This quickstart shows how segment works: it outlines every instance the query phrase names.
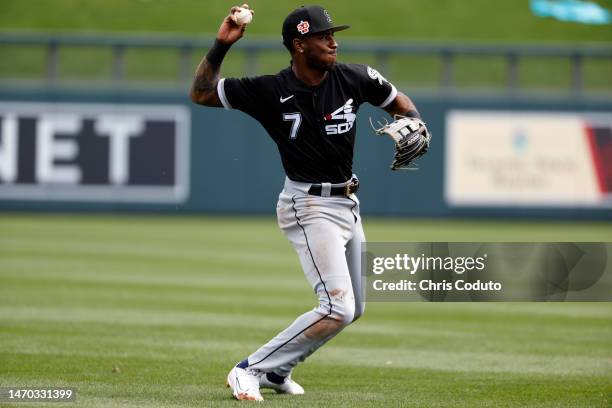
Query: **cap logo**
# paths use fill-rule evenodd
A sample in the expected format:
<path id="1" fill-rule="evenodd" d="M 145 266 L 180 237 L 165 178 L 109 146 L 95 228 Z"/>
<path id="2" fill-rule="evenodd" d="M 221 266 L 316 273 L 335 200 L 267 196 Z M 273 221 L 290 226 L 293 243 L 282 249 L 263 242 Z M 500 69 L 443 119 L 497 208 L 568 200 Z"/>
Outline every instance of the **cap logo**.
<path id="1" fill-rule="evenodd" d="M 324 9 L 324 13 L 326 17 L 328 22 L 331 23 L 332 23 L 332 21 L 331 17 L 328 12 L 328 11 Z"/>
<path id="2" fill-rule="evenodd" d="M 306 34 L 309 32 L 310 26 L 309 22 L 307 21 L 299 21 L 301 22 L 297 25 L 297 29 L 300 33 L 301 34 Z"/>

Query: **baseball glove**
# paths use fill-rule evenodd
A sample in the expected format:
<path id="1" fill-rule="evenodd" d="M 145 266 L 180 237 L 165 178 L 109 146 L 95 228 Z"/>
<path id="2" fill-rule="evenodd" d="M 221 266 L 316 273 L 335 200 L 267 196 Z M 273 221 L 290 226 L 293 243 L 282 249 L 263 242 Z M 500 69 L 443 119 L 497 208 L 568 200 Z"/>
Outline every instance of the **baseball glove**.
<path id="1" fill-rule="evenodd" d="M 413 164 L 413 161 L 427 152 L 431 139 L 431 135 L 422 119 L 400 116 L 402 115 L 394 115 L 394 122 L 388 123 L 379 128 L 372 126 L 375 132 L 379 135 L 387 134 L 395 143 L 395 152 L 392 164 L 390 166 L 392 170 L 399 170 L 416 169 Z"/>

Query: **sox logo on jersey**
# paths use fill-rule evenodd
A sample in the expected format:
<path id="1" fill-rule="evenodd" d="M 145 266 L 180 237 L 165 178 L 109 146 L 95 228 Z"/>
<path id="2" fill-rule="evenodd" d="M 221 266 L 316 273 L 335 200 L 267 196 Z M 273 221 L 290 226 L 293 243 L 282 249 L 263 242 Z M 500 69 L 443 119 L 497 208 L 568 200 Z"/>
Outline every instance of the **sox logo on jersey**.
<path id="1" fill-rule="evenodd" d="M 326 121 L 335 120 L 344 120 L 344 122 L 339 123 L 335 124 L 325 125 L 326 135 L 342 134 L 347 132 L 351 130 L 354 124 L 357 115 L 353 111 L 353 99 L 351 98 L 345 102 L 345 104 L 330 114 L 325 115 L 324 118 Z"/>

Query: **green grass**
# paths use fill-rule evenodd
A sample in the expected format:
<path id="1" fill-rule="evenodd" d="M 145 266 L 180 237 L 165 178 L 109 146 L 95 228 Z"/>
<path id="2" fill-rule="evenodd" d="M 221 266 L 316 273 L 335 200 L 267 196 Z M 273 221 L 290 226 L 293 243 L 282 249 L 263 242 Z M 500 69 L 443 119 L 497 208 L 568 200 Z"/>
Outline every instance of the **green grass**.
<path id="1" fill-rule="evenodd" d="M 328 8 L 336 24 L 347 23 L 352 25 L 351 30 L 342 33 L 342 37 L 408 40 L 442 40 L 446 41 L 473 40 L 521 42 L 525 41 L 600 42 L 612 40 L 612 34 L 607 26 L 599 26 L 565 23 L 556 20 L 539 18 L 532 15 L 527 0 L 471 0 L 464 2 L 453 0 L 411 0 L 408 4 L 403 0 L 384 0 L 374 3 L 364 0 L 336 0 L 321 3 Z M 28 0 L 3 0 L 0 4 L 0 30 L 16 30 L 69 32 L 73 31 L 132 32 L 149 32 L 153 31 L 196 34 L 214 34 L 223 18 L 234 3 L 223 0 L 85 0 Z M 256 12 L 255 18 L 248 30 L 249 35 L 260 35 L 277 38 L 283 19 L 292 9 L 305 3 L 299 0 L 279 2 L 271 0 L 253 0 L 248 3 Z M 612 7 L 609 1 L 599 1 L 605 7 Z"/>
<path id="2" fill-rule="evenodd" d="M 582 25 L 535 17 L 530 12 L 527 0 L 471 0 L 467 3 L 454 0 L 413 0 L 408 3 L 402 0 L 364 1 L 337 0 L 326 4 L 337 23 L 350 22 L 352 29 L 338 34 L 338 42 L 369 40 L 511 43 L 587 43 L 611 44 L 612 32 L 608 26 Z M 232 3 L 219 0 L 101 0 L 3 0 L 0 4 L 0 31 L 83 33 L 117 33 L 147 35 L 152 32 L 179 34 L 190 36 L 213 36 Z M 178 61 L 172 51 L 130 51 L 126 57 L 126 79 L 137 81 L 176 82 L 179 77 Z M 110 51 L 106 50 L 73 49 L 60 55 L 59 80 L 103 80 L 111 77 Z M 442 74 L 439 61 L 429 55 L 409 58 L 395 57 L 390 66 L 389 79 L 407 89 L 437 87 Z M 502 89 L 506 79 L 503 61 L 498 58 L 483 59 L 459 58 L 455 82 L 458 87 Z M 560 65 L 556 60 L 528 58 L 521 70 L 521 89 L 569 89 L 570 68 L 565 60 Z M 44 78 L 44 54 L 34 48 L 0 46 L 0 78 L 13 79 Z M 294 1 L 279 2 L 270 0 L 253 0 L 250 4 L 257 12 L 254 21 L 248 28 L 247 37 L 279 38 L 281 23 L 289 11 L 304 2 Z M 609 61 L 586 60 L 584 85 L 588 91 L 612 91 L 612 76 Z M 257 73 L 276 72 L 288 65 L 289 58 L 279 42 L 279 52 L 274 55 L 262 55 L 256 68 Z M 225 61 L 224 75 L 245 75 L 243 56 L 237 56 L 239 62 Z M 373 55 L 346 55 L 339 48 L 342 61 L 377 64 Z M 199 49 L 193 63 L 194 68 L 205 51 Z M 612 2 L 600 0 L 603 6 L 612 8 Z"/>
<path id="3" fill-rule="evenodd" d="M 66 386 L 78 389 L 77 404 L 48 404 L 52 407 L 168 407 L 237 406 L 223 385 L 228 368 L 290 323 L 296 315 L 314 306 L 314 299 L 300 269 L 297 257 L 270 217 L 252 218 L 4 215 L 0 218 L 0 386 Z M 608 303 L 370 303 L 365 316 L 296 369 L 294 376 L 308 391 L 301 398 L 265 393 L 266 406 L 331 407 L 407 406 L 421 407 L 610 407 L 612 367 L 612 305 Z M 612 226 L 603 223 L 400 220 L 367 218 L 364 223 L 369 241 L 436 240 L 575 240 L 606 241 L 612 234 Z"/>

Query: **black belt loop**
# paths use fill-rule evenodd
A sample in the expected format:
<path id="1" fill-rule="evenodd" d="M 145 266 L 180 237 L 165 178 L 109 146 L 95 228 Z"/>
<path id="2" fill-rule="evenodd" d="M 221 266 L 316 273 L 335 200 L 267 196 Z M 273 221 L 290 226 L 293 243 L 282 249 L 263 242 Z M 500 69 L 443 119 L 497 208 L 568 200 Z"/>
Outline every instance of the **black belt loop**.
<path id="1" fill-rule="evenodd" d="M 353 177 L 350 182 L 350 183 L 345 186 L 341 186 L 331 187 L 330 196 L 342 196 L 347 197 L 354 193 L 358 192 L 359 186 L 359 181 L 357 178 Z M 308 194 L 313 195 L 321 196 L 323 188 L 321 184 L 314 184 L 309 188 Z"/>

